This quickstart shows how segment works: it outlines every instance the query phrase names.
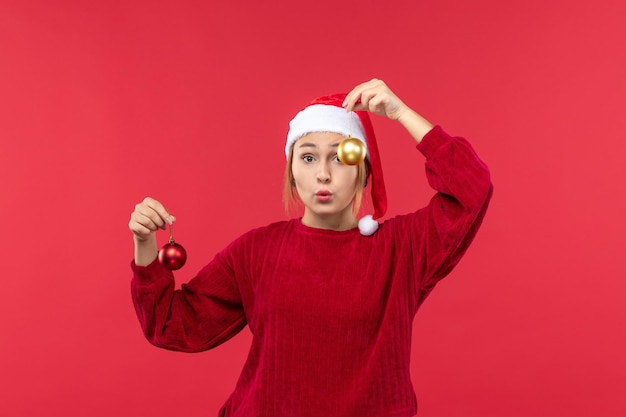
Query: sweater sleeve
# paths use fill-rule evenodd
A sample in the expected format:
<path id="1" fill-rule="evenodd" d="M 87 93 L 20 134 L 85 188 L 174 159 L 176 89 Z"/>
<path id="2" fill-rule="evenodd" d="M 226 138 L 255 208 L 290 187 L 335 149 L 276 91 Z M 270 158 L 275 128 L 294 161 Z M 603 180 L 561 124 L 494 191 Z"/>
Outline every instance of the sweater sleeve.
<path id="1" fill-rule="evenodd" d="M 410 262 L 414 278 L 411 283 L 413 299 L 412 305 L 415 311 L 437 282 L 448 274 L 460 260 L 475 236 L 486 212 L 493 190 L 490 173 L 487 167 L 479 158 L 467 140 L 463 138 L 449 136 L 440 126 L 435 126 L 416 147 L 426 158 L 426 175 L 429 183 L 437 192 L 426 207 L 411 215 L 404 216 L 401 227 L 405 229 L 404 244 L 408 243 Z"/>
<path id="2" fill-rule="evenodd" d="M 237 334 L 247 323 L 239 291 L 233 270 L 226 261 L 223 253 L 219 253 L 199 274 L 176 291 L 173 273 L 162 266 L 157 260 L 143 268 L 132 263 L 133 277 L 131 281 L 131 291 L 133 303 L 142 329 L 147 340 L 156 346 L 172 350 L 187 352 L 200 352 L 215 347 Z"/>

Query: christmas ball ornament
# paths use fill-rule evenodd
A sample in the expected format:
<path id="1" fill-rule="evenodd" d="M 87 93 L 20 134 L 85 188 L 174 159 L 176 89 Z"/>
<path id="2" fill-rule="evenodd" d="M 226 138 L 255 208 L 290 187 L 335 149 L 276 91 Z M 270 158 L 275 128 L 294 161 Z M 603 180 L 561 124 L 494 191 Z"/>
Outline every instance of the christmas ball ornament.
<path id="1" fill-rule="evenodd" d="M 177 270 L 181 268 L 185 263 L 187 259 L 187 255 L 185 249 L 180 244 L 176 243 L 172 239 L 160 249 L 158 255 L 159 262 L 167 269 L 172 270 Z"/>
<path id="2" fill-rule="evenodd" d="M 170 224 L 169 228 L 170 232 L 170 237 L 169 242 L 160 249 L 158 253 L 158 260 L 167 270 L 178 270 L 184 265 L 187 259 L 186 250 L 179 244 L 174 242 L 173 233 L 173 226 Z"/>
<path id="3" fill-rule="evenodd" d="M 362 141 L 358 139 L 352 137 L 348 137 L 342 141 L 339 145 L 337 154 L 339 159 L 343 164 L 350 165 L 357 165 L 365 159 L 366 155 L 366 150 L 364 145 Z"/>

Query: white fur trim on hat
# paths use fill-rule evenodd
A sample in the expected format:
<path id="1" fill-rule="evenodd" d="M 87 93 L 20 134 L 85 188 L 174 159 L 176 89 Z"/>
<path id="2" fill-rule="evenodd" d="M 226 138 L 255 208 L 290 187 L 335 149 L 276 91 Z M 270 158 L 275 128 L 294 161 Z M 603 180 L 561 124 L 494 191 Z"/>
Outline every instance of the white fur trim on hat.
<path id="1" fill-rule="evenodd" d="M 361 234 L 365 236 L 370 236 L 374 234 L 378 230 L 379 224 L 376 220 L 373 219 L 372 215 L 366 215 L 360 219 L 358 223 L 358 227 Z"/>
<path id="2" fill-rule="evenodd" d="M 329 132 L 341 134 L 346 137 L 351 136 L 362 141 L 365 145 L 368 153 L 366 139 L 363 127 L 359 118 L 355 112 L 348 112 L 344 109 L 333 105 L 316 104 L 307 107 L 298 113 L 289 123 L 290 128 L 287 137 L 285 152 L 287 159 L 292 146 L 297 139 L 309 133 L 316 132 Z"/>

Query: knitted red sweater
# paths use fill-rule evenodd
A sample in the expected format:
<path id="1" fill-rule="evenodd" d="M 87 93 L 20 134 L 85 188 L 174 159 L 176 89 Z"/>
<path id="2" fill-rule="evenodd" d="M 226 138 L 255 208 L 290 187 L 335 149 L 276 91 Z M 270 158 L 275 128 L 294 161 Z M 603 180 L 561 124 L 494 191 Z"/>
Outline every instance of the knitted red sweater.
<path id="1" fill-rule="evenodd" d="M 439 127 L 435 127 L 417 147 L 427 157 L 426 172 L 430 184 L 437 192 L 427 207 L 407 215 L 398 216 L 384 222 L 373 236 L 362 236 L 357 229 L 339 232 L 306 227 L 297 219 L 275 223 L 246 233 L 223 250 L 187 284 L 175 292 L 173 275 L 156 261 L 147 267 L 133 265 L 132 296 L 138 317 L 147 339 L 156 346 L 179 351 L 192 352 L 207 350 L 228 340 L 248 324 L 253 335 L 250 352 L 234 391 L 220 412 L 220 416 L 310 417 L 406 417 L 415 415 L 417 407 L 409 371 L 412 323 L 416 311 L 437 282 L 451 271 L 470 244 L 484 216 L 492 191 L 489 172 L 466 140 L 449 136 Z"/>

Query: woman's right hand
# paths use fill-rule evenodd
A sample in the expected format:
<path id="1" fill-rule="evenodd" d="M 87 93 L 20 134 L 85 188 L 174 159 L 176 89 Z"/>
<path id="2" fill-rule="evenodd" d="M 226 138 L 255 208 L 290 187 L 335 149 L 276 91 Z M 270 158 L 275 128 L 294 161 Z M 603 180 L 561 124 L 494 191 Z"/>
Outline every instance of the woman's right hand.
<path id="1" fill-rule="evenodd" d="M 147 196 L 143 201 L 135 206 L 135 210 L 131 213 L 129 227 L 134 236 L 136 241 L 141 242 L 145 242 L 155 235 L 155 232 L 159 229 L 166 229 L 167 224 L 171 225 L 176 220 L 174 216 L 171 216 L 162 204 L 158 201 Z"/>

